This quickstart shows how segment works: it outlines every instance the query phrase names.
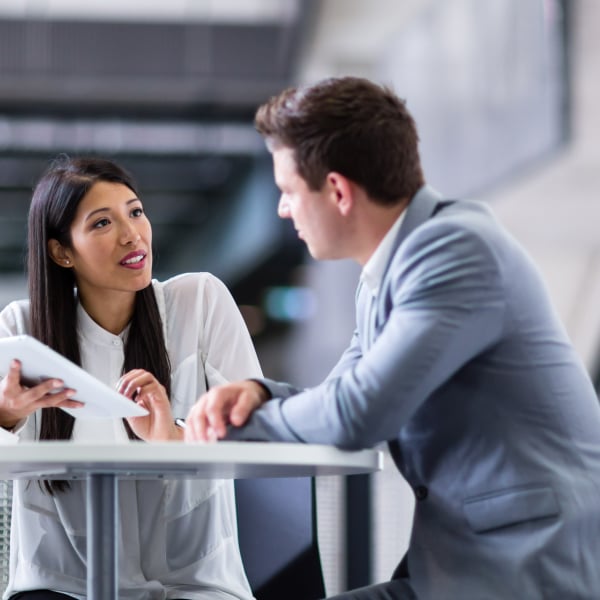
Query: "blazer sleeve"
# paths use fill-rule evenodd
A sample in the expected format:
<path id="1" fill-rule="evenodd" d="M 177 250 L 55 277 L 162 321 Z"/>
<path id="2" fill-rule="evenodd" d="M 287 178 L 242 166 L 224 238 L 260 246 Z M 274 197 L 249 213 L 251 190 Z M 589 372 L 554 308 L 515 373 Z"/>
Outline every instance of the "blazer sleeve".
<path id="1" fill-rule="evenodd" d="M 344 372 L 355 364 L 360 358 L 362 354 L 359 339 L 359 335 L 357 330 L 355 330 L 349 346 L 344 352 L 341 358 L 327 377 L 327 380 L 338 377 Z M 276 381 L 268 378 L 256 379 L 269 390 L 272 398 L 287 398 L 290 396 L 298 394 L 306 390 L 292 385 L 288 383 Z"/>
<path id="2" fill-rule="evenodd" d="M 498 340 L 502 331 L 506 300 L 504 279 L 497 254 L 485 235 L 454 220 L 433 219 L 411 234 L 396 253 L 389 268 L 382 300 L 386 303 L 385 317 L 379 325 L 375 342 L 363 355 L 356 351 L 357 337 L 348 352 L 348 363 L 343 356 L 339 367 L 320 386 L 283 398 L 274 398 L 253 414 L 246 426 L 229 430 L 228 439 L 264 439 L 332 444 L 347 449 L 366 448 L 397 436 L 401 428 L 430 395 L 468 362 Z"/>

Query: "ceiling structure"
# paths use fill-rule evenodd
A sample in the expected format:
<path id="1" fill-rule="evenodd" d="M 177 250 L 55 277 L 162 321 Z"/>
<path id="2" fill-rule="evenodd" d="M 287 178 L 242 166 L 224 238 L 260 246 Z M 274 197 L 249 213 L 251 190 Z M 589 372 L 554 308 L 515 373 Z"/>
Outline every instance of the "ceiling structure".
<path id="1" fill-rule="evenodd" d="M 70 155 L 97 155 L 114 159 L 133 173 L 153 226 L 157 277 L 164 277 L 187 270 L 209 270 L 223 278 L 242 302 L 258 302 L 263 286 L 285 282 L 285 274 L 303 258 L 302 247 L 276 218 L 266 218 L 261 227 L 244 228 L 250 205 L 256 213 L 273 213 L 277 195 L 265 146 L 251 124 L 256 106 L 294 81 L 301 42 L 313 15 L 313 3 L 296 0 L 226 0 L 198 2 L 178 0 L 162 3 L 134 0 L 79 3 L 71 0 L 17 0 L 0 5 L 0 280 L 11 287 L 23 271 L 27 210 L 34 184 L 54 157 L 62 153 Z M 233 239 L 228 230 L 244 230 L 241 240 Z"/>
<path id="2" fill-rule="evenodd" d="M 290 81 L 307 6 L 287 1 L 284 5 L 296 7 L 285 18 L 255 22 L 192 19 L 179 21 L 120 21 L 108 12 L 105 17 L 79 19 L 77 11 L 68 18 L 58 14 L 51 18 L 42 11 L 24 18 L 3 18 L 0 22 L 0 109 L 11 113 L 34 112 L 55 113 L 141 115 L 216 117 L 247 116 L 250 109 Z"/>

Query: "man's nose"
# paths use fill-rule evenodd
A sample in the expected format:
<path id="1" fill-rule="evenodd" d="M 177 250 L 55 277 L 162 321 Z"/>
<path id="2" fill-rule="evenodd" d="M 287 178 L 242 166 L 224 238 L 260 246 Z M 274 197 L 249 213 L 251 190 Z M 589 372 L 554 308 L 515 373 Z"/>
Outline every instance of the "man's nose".
<path id="1" fill-rule="evenodd" d="M 288 203 L 283 194 L 280 198 L 277 211 L 280 218 L 290 218 L 290 212 Z"/>

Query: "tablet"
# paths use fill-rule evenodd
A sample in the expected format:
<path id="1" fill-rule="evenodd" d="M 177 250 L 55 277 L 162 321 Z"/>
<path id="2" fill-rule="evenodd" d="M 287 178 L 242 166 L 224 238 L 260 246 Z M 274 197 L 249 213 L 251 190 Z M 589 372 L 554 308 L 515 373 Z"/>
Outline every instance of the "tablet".
<path id="1" fill-rule="evenodd" d="M 4 377 L 8 373 L 10 364 L 13 359 L 18 359 L 22 366 L 22 385 L 32 386 L 50 378 L 63 379 L 65 387 L 77 390 L 72 399 L 83 403 L 82 407 L 75 409 L 61 409 L 73 416 L 81 419 L 139 416 L 149 414 L 146 410 L 93 376 L 54 350 L 29 335 L 21 335 L 0 339 L 0 376 Z"/>

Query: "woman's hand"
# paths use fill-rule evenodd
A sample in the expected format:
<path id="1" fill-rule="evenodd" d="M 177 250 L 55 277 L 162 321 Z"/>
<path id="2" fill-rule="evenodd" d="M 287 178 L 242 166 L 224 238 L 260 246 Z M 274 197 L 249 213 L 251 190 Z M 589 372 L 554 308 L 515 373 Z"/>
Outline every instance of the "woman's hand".
<path id="1" fill-rule="evenodd" d="M 149 412 L 148 416 L 126 418 L 135 435 L 146 441 L 164 441 L 175 440 L 180 441 L 184 438 L 182 430 L 174 424 L 169 398 L 167 396 L 165 388 L 151 373 L 142 369 L 133 369 L 122 376 L 117 385 L 117 391 L 134 401 Z"/>
<path id="2" fill-rule="evenodd" d="M 21 385 L 21 362 L 15 359 L 11 362 L 8 373 L 0 382 L 0 426 L 11 430 L 18 422 L 37 410 L 41 408 L 55 407 L 62 408 L 78 408 L 82 406 L 80 402 L 69 399 L 76 393 L 74 389 L 64 388 L 64 382 L 59 379 L 49 379 L 31 388 Z"/>

